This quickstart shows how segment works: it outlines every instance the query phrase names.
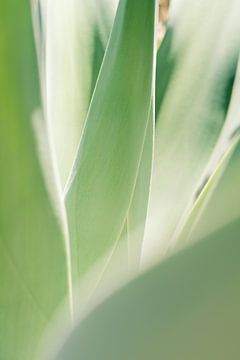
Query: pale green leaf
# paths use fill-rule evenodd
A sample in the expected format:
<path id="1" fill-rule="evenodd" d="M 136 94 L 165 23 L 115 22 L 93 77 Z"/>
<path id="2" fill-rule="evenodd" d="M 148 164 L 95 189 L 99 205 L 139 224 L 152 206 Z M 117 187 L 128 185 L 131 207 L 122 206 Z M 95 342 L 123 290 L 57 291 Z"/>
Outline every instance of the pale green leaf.
<path id="1" fill-rule="evenodd" d="M 153 158 L 153 143 L 155 123 L 153 113 L 153 109 L 151 104 L 151 109 L 149 117 L 148 124 L 144 146 L 141 161 L 139 168 L 138 175 L 130 208 L 128 212 L 127 220 L 128 238 L 128 260 L 129 270 L 135 272 L 139 270 L 140 264 L 141 254 L 144 235 L 145 229 L 145 224 L 148 206 L 150 187 L 151 175 Z"/>
<path id="2" fill-rule="evenodd" d="M 146 133 L 138 172 L 133 194 L 124 227 L 118 241 L 114 246 L 107 258 L 106 264 L 95 288 L 102 287 L 104 282 L 110 283 L 109 276 L 116 279 L 127 278 L 137 272 L 139 271 L 140 265 L 141 254 L 145 228 L 145 224 L 149 197 L 150 185 L 152 162 L 153 144 L 154 124 L 153 109 L 151 105 Z"/>
<path id="3" fill-rule="evenodd" d="M 63 187 L 65 185 L 75 158 L 76 153 L 94 87 L 102 61 L 112 25 L 116 7 L 118 0 L 53 0 L 47 2 L 46 40 L 46 88 L 48 119 L 52 137 L 56 153 L 57 162 Z"/>
<path id="4" fill-rule="evenodd" d="M 156 128 L 155 152 L 149 210 L 144 245 L 144 261 L 152 256 L 161 257 L 167 252 L 171 240 L 177 228 L 184 218 L 194 200 L 197 190 L 205 175 L 205 170 L 211 158 L 225 121 L 236 71 L 240 40 L 239 34 L 240 24 L 238 16 L 240 8 L 240 1 L 232 1 L 230 6 L 228 0 L 218 1 L 200 0 L 196 2 L 189 0 L 183 0 L 179 2 L 173 0 L 169 28 L 158 53 L 156 108 L 158 114 Z"/>
<path id="5" fill-rule="evenodd" d="M 240 244 L 239 240 L 240 224 L 239 219 L 207 239 L 164 262 L 156 268 L 145 274 L 115 294 L 79 323 L 55 358 L 59 360 L 91 359 L 95 360 L 133 360 L 180 359 L 189 360 L 238 359 L 240 354 L 239 331 L 240 313 L 239 309 L 240 293 Z"/>
<path id="6" fill-rule="evenodd" d="M 124 225 L 135 187 L 143 149 L 153 92 L 153 74 L 155 34 L 155 0 L 138 1 L 122 0 L 119 6 L 109 44 L 93 97 L 72 175 L 67 188 L 66 201 L 69 222 L 74 280 L 78 279 L 93 263 L 113 246 L 118 240 Z"/>
<path id="7" fill-rule="evenodd" d="M 176 231 L 171 246 L 174 251 L 176 247 L 182 246 L 190 241 L 195 241 L 204 236 L 218 229 L 222 226 L 234 220 L 240 210 L 237 205 L 238 200 L 234 193 L 232 186 L 240 174 L 232 158 L 232 154 L 238 144 L 239 139 L 239 135 L 237 131 L 240 123 L 240 96 L 239 92 L 240 78 L 240 61 L 239 63 L 230 103 L 226 123 L 223 129 L 222 136 L 219 138 L 214 155 L 207 170 L 207 176 L 197 194 L 197 198 L 193 207 L 190 211 L 185 220 Z M 214 162 L 218 160 L 218 164 L 211 175 Z M 219 217 L 221 207 L 220 204 L 224 202 L 224 209 Z M 229 170 L 224 172 L 227 165 Z M 231 158 L 231 162 L 228 166 L 228 164 Z M 224 155 L 221 157 L 222 151 Z M 220 162 L 218 159 L 220 157 Z M 212 198 L 213 191 L 214 194 Z"/>
<path id="8" fill-rule="evenodd" d="M 54 212 L 53 208 L 43 176 L 34 135 L 33 123 L 41 111 L 40 94 L 32 27 L 30 2 L 26 0 L 20 2 L 15 0 L 3 0 L 0 4 L 0 21 L 1 25 L 0 40 L 0 166 L 1 170 L 0 185 L 0 275 L 0 358 L 5 360 L 24 359 L 32 360 L 41 337 L 49 321 L 60 303 L 68 293 L 67 276 L 67 260 L 61 221 Z"/>
<path id="9" fill-rule="evenodd" d="M 212 220 L 216 218 L 216 214 L 218 214 L 218 208 L 214 209 L 211 205 L 213 199 L 211 198 L 213 193 L 215 193 L 215 188 L 219 186 L 219 182 L 222 177 L 230 174 L 223 174 L 228 164 L 237 145 L 235 140 L 229 147 L 213 173 L 209 178 L 203 188 L 201 192 L 195 202 L 193 207 L 190 212 L 185 221 L 181 224 L 179 229 L 177 229 L 176 234 L 171 243 L 169 248 L 176 252 L 180 248 L 194 241 L 199 240 L 202 236 L 199 236 L 198 231 L 194 228 L 198 227 L 201 234 L 203 234 L 205 230 L 205 236 L 212 232 L 212 228 L 216 230 L 226 223 L 226 219 L 229 216 L 228 211 L 232 210 L 231 208 L 227 209 L 224 206 L 224 216 L 225 220 L 221 223 L 218 218 L 216 226 Z M 208 218 L 207 225 L 208 226 L 204 226 L 200 221 L 202 217 Z M 210 205 L 211 210 L 210 212 L 207 210 Z M 231 181 L 226 184 L 229 186 Z M 234 177 L 232 180 L 235 181 Z M 199 226 L 199 221 L 201 225 Z"/>
<path id="10" fill-rule="evenodd" d="M 181 244 L 196 241 L 206 236 L 235 221 L 239 217 L 240 209 L 239 193 L 237 184 L 240 184 L 240 165 L 239 167 L 240 149 L 239 140 L 236 141 L 233 144 L 214 176 L 210 180 L 206 190 L 207 194 L 203 193 L 199 199 L 200 203 L 194 210 L 183 229 L 179 240 Z"/>

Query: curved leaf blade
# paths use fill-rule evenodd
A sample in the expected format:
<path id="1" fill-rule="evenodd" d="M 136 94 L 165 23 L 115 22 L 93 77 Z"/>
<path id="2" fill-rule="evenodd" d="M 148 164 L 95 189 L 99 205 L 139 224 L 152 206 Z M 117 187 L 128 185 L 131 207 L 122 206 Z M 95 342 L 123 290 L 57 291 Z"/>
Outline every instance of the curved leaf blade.
<path id="1" fill-rule="evenodd" d="M 157 77 L 160 84 L 156 89 L 162 93 L 156 95 L 158 111 L 156 130 L 155 154 L 149 210 L 144 245 L 143 262 L 153 256 L 157 258 L 164 256 L 168 250 L 169 244 L 177 228 L 186 216 L 205 173 L 206 168 L 215 148 L 224 125 L 229 105 L 234 80 L 236 72 L 240 44 L 238 35 L 240 28 L 238 16 L 239 10 L 239 3 L 234 0 L 229 8 L 229 2 L 225 0 L 221 2 L 201 0 L 196 4 L 188 0 L 183 0 L 180 4 L 185 10 L 172 12 L 169 29 L 159 51 L 158 60 L 159 75 Z M 226 13 L 225 24 L 222 27 L 222 20 Z M 165 70 L 165 74 L 161 82 L 161 73 Z M 172 9 L 176 5 L 173 0 Z"/>
<path id="2" fill-rule="evenodd" d="M 185 244 L 196 240 L 209 234 L 211 231 L 216 230 L 225 224 L 234 220 L 236 216 L 237 207 L 234 200 L 234 196 L 229 189 L 238 177 L 238 171 L 234 169 L 234 163 L 232 159 L 233 153 L 238 145 L 239 139 L 239 135 L 237 131 L 240 123 L 240 98 L 239 94 L 240 76 L 240 62 L 239 62 L 227 116 L 226 121 L 212 157 L 206 170 L 206 177 L 198 192 L 193 206 L 184 220 L 176 230 L 170 246 L 174 251 Z M 220 219 L 218 219 L 220 202 L 225 202 L 224 211 Z M 227 166 L 232 167 L 225 172 Z M 224 186 L 222 183 L 224 178 Z M 212 197 L 213 191 L 215 195 Z M 215 166 L 216 161 L 217 165 Z"/>
<path id="3" fill-rule="evenodd" d="M 0 21 L 1 25 L 0 40 L 0 164 L 1 171 L 0 184 L 0 282 L 1 286 L 0 297 L 0 359 L 33 359 L 41 336 L 57 307 L 67 294 L 68 290 L 67 277 L 67 264 L 63 233 L 60 222 L 54 212 L 43 176 L 39 159 L 37 146 L 34 137 L 33 122 L 41 104 L 34 43 L 33 38 L 30 3 L 26 0 L 20 2 L 13 0 L 0 2 Z"/>
<path id="4" fill-rule="evenodd" d="M 211 193 L 202 194 L 202 203 L 190 216 L 188 221 L 180 234 L 180 247 L 185 243 L 196 241 L 211 234 L 233 222 L 238 218 L 240 212 L 240 208 L 238 194 L 238 187 L 235 185 L 240 182 L 239 160 L 240 154 L 240 150 L 239 139 L 234 141 L 234 142 L 215 176 L 206 191 Z"/>
<path id="5" fill-rule="evenodd" d="M 63 189 L 69 176 L 76 154 L 90 102 L 105 51 L 106 46 L 110 33 L 118 0 L 82 0 L 78 1 L 72 0 L 55 0 L 47 2 L 46 43 L 46 83 L 48 118 Z"/>
<path id="6" fill-rule="evenodd" d="M 121 0 L 109 44 L 93 97 L 72 175 L 67 188 L 66 200 L 71 238 L 74 280 L 78 280 L 90 266 L 94 262 L 117 242 L 124 225 L 136 182 L 146 132 L 153 90 L 153 74 L 155 31 L 155 0 L 134 1 Z"/>

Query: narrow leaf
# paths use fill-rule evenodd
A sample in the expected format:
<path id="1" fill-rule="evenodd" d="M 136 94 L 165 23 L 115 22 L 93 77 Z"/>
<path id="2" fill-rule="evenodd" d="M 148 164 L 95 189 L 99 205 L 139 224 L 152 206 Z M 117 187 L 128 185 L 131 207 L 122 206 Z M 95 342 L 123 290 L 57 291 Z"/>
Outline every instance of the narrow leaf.
<path id="1" fill-rule="evenodd" d="M 240 176 L 239 163 L 240 151 L 239 140 L 233 143 L 216 174 L 210 183 L 207 194 L 203 193 L 199 200 L 202 202 L 191 215 L 182 231 L 179 241 L 181 246 L 185 243 L 196 241 L 216 231 L 234 221 L 238 218 L 240 211 L 240 204 L 238 194 L 238 187 L 235 185 L 240 183 Z"/>
<path id="2" fill-rule="evenodd" d="M 52 137 L 56 153 L 57 161 L 63 188 L 65 185 L 73 164 L 92 94 L 102 61 L 112 25 L 116 7 L 118 0 L 53 0 L 47 2 L 46 40 L 46 83 L 48 118 Z"/>
<path id="3" fill-rule="evenodd" d="M 149 198 L 151 177 L 153 158 L 153 143 L 155 123 L 153 113 L 153 109 L 151 104 L 151 109 L 149 117 L 148 124 L 144 146 L 140 165 L 138 175 L 130 208 L 128 212 L 127 220 L 128 234 L 128 252 L 129 270 L 135 272 L 139 270 L 145 227 Z"/>

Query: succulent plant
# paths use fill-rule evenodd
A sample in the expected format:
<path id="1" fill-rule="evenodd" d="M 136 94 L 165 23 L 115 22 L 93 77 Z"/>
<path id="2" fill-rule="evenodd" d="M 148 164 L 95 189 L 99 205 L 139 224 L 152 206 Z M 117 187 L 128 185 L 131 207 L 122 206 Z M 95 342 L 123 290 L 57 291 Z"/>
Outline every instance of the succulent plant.
<path id="1" fill-rule="evenodd" d="M 0 7 L 0 245 L 0 360 L 55 360 L 181 359 L 238 359 L 240 354 L 238 337 L 240 317 L 240 194 L 238 189 L 240 182 L 240 68 L 239 61 L 240 39 L 240 1 L 171 0 L 168 17 L 165 12 L 169 4 L 155 0 L 21 0 L 1 0 Z"/>

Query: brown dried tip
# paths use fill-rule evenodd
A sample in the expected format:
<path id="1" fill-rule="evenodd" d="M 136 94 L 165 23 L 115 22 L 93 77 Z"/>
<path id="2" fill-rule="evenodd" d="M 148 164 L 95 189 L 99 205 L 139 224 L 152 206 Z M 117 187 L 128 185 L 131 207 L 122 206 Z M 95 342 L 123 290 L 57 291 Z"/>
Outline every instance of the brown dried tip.
<path id="1" fill-rule="evenodd" d="M 170 0 L 159 0 L 159 14 L 158 33 L 158 46 L 160 46 L 160 44 L 165 34 L 167 21 L 168 21 L 168 16 L 169 4 Z"/>

